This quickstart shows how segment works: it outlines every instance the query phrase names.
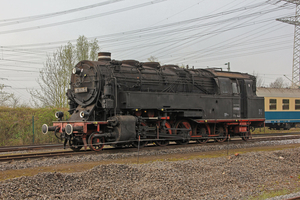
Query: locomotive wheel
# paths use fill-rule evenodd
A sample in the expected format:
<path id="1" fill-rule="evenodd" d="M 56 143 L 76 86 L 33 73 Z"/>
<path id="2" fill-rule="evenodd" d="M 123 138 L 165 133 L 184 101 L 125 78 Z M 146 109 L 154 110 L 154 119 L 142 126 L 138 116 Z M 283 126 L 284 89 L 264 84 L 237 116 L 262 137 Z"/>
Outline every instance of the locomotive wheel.
<path id="1" fill-rule="evenodd" d="M 242 138 L 241 136 L 242 140 L 246 141 L 249 140 L 250 136 L 250 132 L 245 132 L 247 133 L 242 133 Z"/>
<path id="2" fill-rule="evenodd" d="M 216 139 L 215 137 L 215 141 L 219 142 L 223 142 L 227 140 L 227 134 L 224 127 L 220 126 L 219 125 L 216 129 L 216 135 L 218 135 Z"/>
<path id="3" fill-rule="evenodd" d="M 80 151 L 83 146 L 83 143 L 82 143 L 77 139 L 73 137 L 69 140 L 69 145 L 72 150 L 76 152 Z"/>
<path id="4" fill-rule="evenodd" d="M 94 137 L 94 135 L 98 133 L 95 132 L 91 134 L 88 140 L 89 145 L 90 143 L 90 148 L 94 151 L 98 151 L 102 150 L 104 146 L 105 138 L 103 137 Z M 99 144 L 100 143 L 102 144 Z"/>
<path id="5" fill-rule="evenodd" d="M 200 138 L 202 139 L 196 139 L 197 144 L 198 143 L 202 143 L 202 144 L 207 142 L 209 140 L 207 132 L 207 129 L 203 126 L 199 125 L 201 124 L 196 124 L 198 125 L 195 127 L 195 135 L 198 136 L 202 136 L 203 138 L 204 139 Z"/>
<path id="6" fill-rule="evenodd" d="M 158 146 L 166 146 L 170 143 L 169 142 L 168 140 L 158 140 L 160 141 L 155 141 L 155 144 Z M 160 131 L 160 132 L 164 132 L 162 131 L 166 132 L 166 133 L 171 135 L 172 134 L 172 130 L 165 130 L 161 128 Z M 171 128 L 171 126 L 169 122 L 166 122 L 165 125 L 166 128 Z"/>
<path id="7" fill-rule="evenodd" d="M 189 129 L 191 129 L 188 134 L 189 134 L 189 136 L 193 135 L 192 134 L 192 127 L 190 123 L 186 120 L 180 120 L 175 124 L 175 128 L 184 129 L 188 129 L 186 130 L 175 130 L 175 134 L 178 135 L 182 135 L 183 139 L 176 140 L 176 143 L 179 144 L 185 144 L 189 143 L 190 137 L 188 137 L 187 136 L 186 131 Z"/>

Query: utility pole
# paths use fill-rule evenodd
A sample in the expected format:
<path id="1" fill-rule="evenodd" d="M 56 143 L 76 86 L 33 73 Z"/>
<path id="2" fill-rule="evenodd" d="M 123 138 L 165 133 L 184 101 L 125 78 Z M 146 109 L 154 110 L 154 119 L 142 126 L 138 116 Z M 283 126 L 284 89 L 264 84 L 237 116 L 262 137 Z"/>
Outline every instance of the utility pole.
<path id="1" fill-rule="evenodd" d="M 294 40 L 293 59 L 292 78 L 292 88 L 299 88 L 300 84 L 300 38 L 300 0 L 280 0 L 286 2 L 295 4 L 296 5 L 296 9 L 295 16 L 282 18 L 277 19 L 275 20 L 280 21 L 286 23 L 291 24 L 295 26 L 294 31 Z"/>

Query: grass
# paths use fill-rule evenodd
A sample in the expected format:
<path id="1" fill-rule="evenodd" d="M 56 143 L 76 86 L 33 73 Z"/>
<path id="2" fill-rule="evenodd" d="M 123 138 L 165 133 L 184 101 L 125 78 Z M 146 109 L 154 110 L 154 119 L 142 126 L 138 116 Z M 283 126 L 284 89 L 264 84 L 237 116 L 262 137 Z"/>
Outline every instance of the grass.
<path id="1" fill-rule="evenodd" d="M 297 128 L 292 128 L 289 130 L 270 130 L 269 128 L 265 127 L 265 128 L 263 127 L 261 128 L 256 128 L 254 132 L 250 132 L 253 134 L 262 134 L 266 133 L 264 134 L 277 133 L 287 133 L 300 132 L 300 128 L 296 127 Z"/>
<path id="2" fill-rule="evenodd" d="M 41 128 L 44 123 L 50 125 L 57 119 L 53 116 L 57 110 L 65 111 L 63 112 L 68 116 L 67 109 L 47 108 L 29 108 L 25 107 L 19 108 L 14 108 L 0 107 L 0 142 L 0 146 L 8 146 L 23 145 L 34 144 L 57 143 L 59 142 L 57 138 L 53 134 L 49 133 L 45 135 L 41 133 Z M 33 127 L 32 119 L 34 116 L 34 125 Z"/>
<path id="3" fill-rule="evenodd" d="M 291 189 L 283 189 L 275 191 L 266 191 L 268 190 L 262 191 L 264 192 L 260 195 L 248 198 L 250 199 L 248 200 L 264 200 L 269 198 L 273 198 L 273 197 L 285 195 L 298 192 L 300 191 L 300 189 L 298 186 L 297 188 Z"/>

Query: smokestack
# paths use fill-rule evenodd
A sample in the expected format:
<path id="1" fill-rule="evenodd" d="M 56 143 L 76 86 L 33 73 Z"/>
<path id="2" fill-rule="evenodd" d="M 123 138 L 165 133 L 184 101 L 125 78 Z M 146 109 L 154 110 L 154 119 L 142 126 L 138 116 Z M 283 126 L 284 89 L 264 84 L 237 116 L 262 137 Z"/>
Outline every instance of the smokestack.
<path id="1" fill-rule="evenodd" d="M 111 61 L 111 53 L 109 52 L 99 52 L 98 55 L 98 61 Z"/>

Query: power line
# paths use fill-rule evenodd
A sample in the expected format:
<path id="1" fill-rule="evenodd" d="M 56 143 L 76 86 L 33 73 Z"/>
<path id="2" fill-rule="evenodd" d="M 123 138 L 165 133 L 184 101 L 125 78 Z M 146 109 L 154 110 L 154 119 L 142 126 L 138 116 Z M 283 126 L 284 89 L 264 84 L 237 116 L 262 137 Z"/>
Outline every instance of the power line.
<path id="1" fill-rule="evenodd" d="M 36 62 L 30 61 L 19 60 L 9 59 L 0 59 L 0 61 L 4 61 L 15 62 L 27 63 L 34 64 L 43 65 L 43 63 Z"/>
<path id="2" fill-rule="evenodd" d="M 0 68 L 0 70 L 5 71 L 10 71 L 23 72 L 37 73 L 39 73 L 39 71 L 28 70 L 14 69 L 6 69 Z"/>
<path id="3" fill-rule="evenodd" d="M 90 37 L 88 37 L 88 39 L 92 39 L 97 38 L 97 39 L 102 38 L 119 38 L 120 36 L 124 36 L 123 37 L 127 35 L 138 34 L 140 35 L 142 33 L 155 30 L 164 29 L 176 26 L 181 26 L 183 25 L 206 20 L 211 19 L 222 16 L 224 17 L 224 16 L 235 13 L 251 9 L 260 7 L 265 5 L 269 5 L 266 3 L 257 3 L 246 7 L 242 7 L 214 14 L 199 17 L 195 18 L 167 24 L 149 27 L 141 29 L 137 29 L 129 31 L 123 32 L 114 33 L 105 35 Z M 56 44 L 60 44 L 70 42 L 76 42 L 77 40 L 78 39 L 74 39 L 70 40 L 58 41 L 54 42 L 40 43 L 30 44 L 18 45 L 2 46 L 6 48 L 13 47 L 22 47 L 39 46 L 43 46 Z M 104 41 L 100 41 L 98 42 L 102 42 Z"/>
<path id="4" fill-rule="evenodd" d="M 2 26 L 6 26 L 14 24 L 21 24 L 21 23 L 33 21 L 47 18 L 54 17 L 58 16 L 72 13 L 89 9 L 114 3 L 119 2 L 124 0 L 110 0 L 100 3 L 98 3 L 90 5 L 77 8 L 56 12 L 46 14 L 30 16 L 25 17 L 17 18 L 6 19 L 0 20 L 0 27 Z"/>
<path id="5" fill-rule="evenodd" d="M 216 46 L 215 47 L 214 49 L 210 49 L 206 54 L 195 54 L 189 55 L 189 58 L 196 57 L 200 57 L 198 56 L 204 57 L 210 55 L 209 52 L 218 52 L 222 49 L 227 49 L 233 46 L 234 45 L 241 45 L 243 41 L 240 40 L 243 40 L 251 38 L 251 35 L 255 40 L 258 36 L 262 36 L 267 34 L 267 33 L 271 33 L 275 31 L 271 29 L 271 28 L 265 25 L 247 32 L 246 34 L 242 34 L 239 36 L 235 36 L 230 39 L 228 39 L 222 43 L 225 43 L 222 45 L 220 45 L 220 43 L 216 44 L 210 47 Z M 276 27 L 274 28 L 279 29 L 282 27 L 277 28 L 279 26 L 276 24 L 272 27 Z M 248 35 L 252 32 L 256 32 L 254 31 L 258 32 L 256 34 Z M 265 30 L 259 30 L 263 28 Z M 266 31 L 268 32 L 266 33 L 263 32 Z M 242 37 L 239 39 L 237 38 Z M 274 22 L 275 24 L 275 19 Z M 240 41 L 239 43 L 237 42 Z M 257 35 L 258 34 L 260 35 Z M 232 41 L 234 42 L 231 42 Z"/>
<path id="6" fill-rule="evenodd" d="M 124 12 L 135 9 L 143 7 L 152 5 L 154 4 L 163 2 L 168 0 L 155 0 L 153 1 L 152 1 L 136 5 L 128 7 L 115 10 L 104 13 L 93 15 L 88 16 L 74 19 L 58 22 L 48 24 L 44 24 L 39 26 L 35 26 L 24 28 L 10 30 L 4 31 L 0 31 L 0 34 L 4 34 L 20 32 L 32 30 L 41 29 L 56 26 L 72 23 L 76 22 L 83 21 L 95 18 L 101 17 L 118 13 Z"/>
<path id="7" fill-rule="evenodd" d="M 257 51 L 257 50 L 245 53 L 236 52 L 235 54 L 231 54 L 230 56 L 235 58 L 238 57 L 248 56 L 253 55 L 267 53 L 277 51 L 279 51 L 287 49 L 291 49 L 293 46 L 291 45 L 287 45 L 289 46 L 283 46 L 269 49 L 269 48 L 264 49 L 260 51 Z M 220 60 L 226 58 L 226 59 L 231 58 L 228 55 L 226 56 L 217 56 L 210 58 L 199 60 L 201 59 L 197 59 L 194 61 L 198 62 L 202 62 L 211 61 Z"/>
<path id="8" fill-rule="evenodd" d="M 150 55 L 154 54 L 155 55 L 159 54 L 161 57 L 162 53 L 161 54 L 162 50 L 164 54 L 168 54 L 166 53 L 171 50 L 173 51 L 177 48 L 182 48 L 192 43 L 195 44 L 196 40 L 198 43 L 200 39 L 201 40 L 203 41 L 209 39 L 207 38 L 203 38 L 202 34 L 201 33 L 203 32 L 198 32 L 200 33 L 196 33 L 188 38 L 185 39 L 178 43 L 174 43 L 171 47 L 170 45 L 166 46 L 163 48 L 159 48 L 158 52 L 157 50 L 150 52 Z M 264 14 L 271 13 L 271 12 L 283 9 L 283 8 L 275 8 L 263 11 L 257 11 L 254 16 L 260 16 Z M 220 28 L 218 28 L 215 34 L 207 34 L 210 38 L 225 31 Z M 225 27 L 228 32 L 236 27 L 240 26 L 242 25 L 238 25 L 231 27 L 230 27 L 227 25 L 222 26 Z M 238 15 L 236 16 L 237 18 L 241 16 L 243 15 Z M 250 15 L 247 16 L 251 16 L 251 13 Z M 255 8 L 257 8 L 256 6 Z M 145 54 L 144 56 L 146 56 Z"/>

